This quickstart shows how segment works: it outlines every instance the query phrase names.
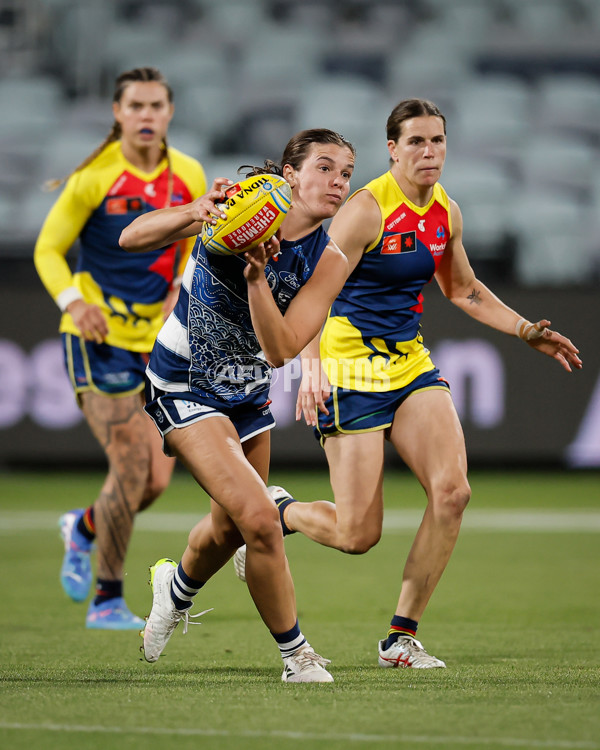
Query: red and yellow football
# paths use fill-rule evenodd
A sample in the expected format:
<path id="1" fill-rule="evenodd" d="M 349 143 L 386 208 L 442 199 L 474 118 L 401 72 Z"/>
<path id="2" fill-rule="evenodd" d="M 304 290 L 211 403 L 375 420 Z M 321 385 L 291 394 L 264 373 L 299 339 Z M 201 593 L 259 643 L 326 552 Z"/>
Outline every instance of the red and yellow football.
<path id="1" fill-rule="evenodd" d="M 292 196 L 291 187 L 283 177 L 275 174 L 261 174 L 246 179 L 228 187 L 225 192 L 227 200 L 220 205 L 226 215 L 225 219 L 218 218 L 214 225 L 205 222 L 201 234 L 201 239 L 208 252 L 221 255 L 233 255 L 242 253 L 271 238 L 280 226 L 290 207 Z"/>

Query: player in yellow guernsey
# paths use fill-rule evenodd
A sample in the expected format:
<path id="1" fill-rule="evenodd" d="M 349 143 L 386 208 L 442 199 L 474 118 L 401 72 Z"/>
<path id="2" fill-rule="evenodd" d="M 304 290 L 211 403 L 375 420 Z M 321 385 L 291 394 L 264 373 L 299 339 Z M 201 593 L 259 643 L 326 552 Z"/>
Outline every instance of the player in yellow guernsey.
<path id="1" fill-rule="evenodd" d="M 431 388 L 446 388 L 447 384 L 439 378 L 419 333 L 423 297 L 422 288 L 432 277 L 440 263 L 451 232 L 450 202 L 443 188 L 437 182 L 426 205 L 418 206 L 405 195 L 391 172 L 387 172 L 364 187 L 376 201 L 381 217 L 378 235 L 364 251 L 359 263 L 332 307 L 321 338 L 321 349 L 323 366 L 332 386 L 367 392 L 387 392 L 408 386 L 421 376 L 428 375 L 424 380 Z M 342 424 L 334 418 L 322 421 L 323 431 L 363 432 L 371 428 L 363 419 L 355 423 Z M 376 417 L 375 428 L 381 430 L 380 419 Z"/>
<path id="2" fill-rule="evenodd" d="M 427 492 L 427 508 L 406 562 L 399 599 L 388 635 L 378 642 L 378 663 L 383 667 L 440 668 L 445 662 L 427 653 L 416 637 L 417 625 L 453 551 L 470 493 L 464 438 L 447 385 L 431 360 L 421 336 L 422 288 L 434 277 L 447 298 L 473 318 L 504 333 L 519 336 L 533 348 L 556 359 L 568 371 L 582 366 L 575 346 L 563 336 L 549 329 L 550 321 L 528 322 L 500 301 L 475 277 L 462 244 L 462 217 L 458 206 L 438 184 L 446 154 L 446 121 L 437 107 L 429 101 L 416 99 L 399 102 L 387 120 L 387 139 L 392 168 L 350 197 L 331 224 L 329 234 L 348 257 L 351 274 L 332 307 L 321 338 L 322 372 L 317 339 L 303 353 L 303 376 L 296 415 L 315 427 L 328 459 L 335 505 L 326 501 L 298 502 L 280 487 L 271 492 L 279 506 L 284 533 L 298 531 L 323 544 L 350 553 L 363 553 L 378 542 L 382 531 L 384 443 L 388 439 Z"/>
<path id="3" fill-rule="evenodd" d="M 72 175 L 48 216 L 38 239 L 35 254 L 36 266 L 48 290 L 63 311 L 60 332 L 80 336 L 82 332 L 67 307 L 76 298 L 98 306 L 108 329 L 103 339 L 106 344 L 137 352 L 150 352 L 163 321 L 165 300 L 173 288 L 175 268 L 183 267 L 191 248 L 174 245 L 140 256 L 127 255 L 118 245 L 118 237 L 125 226 L 142 213 L 169 205 L 180 205 L 194 198 L 205 183 L 202 169 L 197 161 L 172 148 L 161 154 L 161 160 L 153 170 L 146 172 L 128 161 L 123 152 L 120 140 L 109 143 L 88 165 Z M 62 259 L 78 237 L 80 241 L 80 252 L 74 275 Z M 177 258 L 177 251 L 182 249 L 185 257 Z"/>
<path id="4" fill-rule="evenodd" d="M 65 188 L 45 220 L 35 248 L 34 259 L 40 277 L 63 314 L 60 325 L 68 374 L 88 424 L 105 451 L 110 467 L 98 499 L 90 507 L 66 512 L 58 524 L 66 547 L 60 577 L 65 592 L 75 601 L 86 600 L 92 581 L 90 553 L 95 539 L 98 554 L 96 596 L 90 603 L 86 619 L 87 627 L 101 629 L 140 629 L 145 622 L 130 612 L 123 598 L 123 568 L 135 514 L 152 503 L 168 484 L 174 463 L 162 453 L 161 442 L 142 408 L 145 368 L 157 334 L 177 298 L 182 270 L 192 249 L 191 240 L 133 256 L 120 248 L 118 240 L 123 229 L 140 214 L 156 209 L 188 203 L 206 192 L 206 180 L 201 164 L 167 145 L 166 135 L 173 114 L 172 91 L 157 69 L 141 68 L 123 73 L 117 79 L 113 102 L 114 126 L 105 140 L 68 178 Z M 66 254 L 79 238 L 79 253 L 74 274 L 67 263 Z"/>

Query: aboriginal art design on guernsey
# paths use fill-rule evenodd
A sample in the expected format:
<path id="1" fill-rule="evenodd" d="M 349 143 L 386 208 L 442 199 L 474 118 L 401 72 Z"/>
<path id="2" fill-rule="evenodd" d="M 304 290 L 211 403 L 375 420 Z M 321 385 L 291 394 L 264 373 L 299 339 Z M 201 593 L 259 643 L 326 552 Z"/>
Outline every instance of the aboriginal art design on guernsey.
<path id="1" fill-rule="evenodd" d="M 191 388 L 211 393 L 229 402 L 240 401 L 251 392 L 270 388 L 271 369 L 263 357 L 258 340 L 254 334 L 247 302 L 232 287 L 225 284 L 208 265 L 205 257 L 200 253 L 193 278 L 189 301 L 189 320 L 191 367 Z"/>
<path id="2" fill-rule="evenodd" d="M 301 244 L 290 247 L 290 252 L 293 252 L 297 259 L 297 270 L 301 271 L 302 283 L 306 283 L 312 274 L 313 270 Z"/>

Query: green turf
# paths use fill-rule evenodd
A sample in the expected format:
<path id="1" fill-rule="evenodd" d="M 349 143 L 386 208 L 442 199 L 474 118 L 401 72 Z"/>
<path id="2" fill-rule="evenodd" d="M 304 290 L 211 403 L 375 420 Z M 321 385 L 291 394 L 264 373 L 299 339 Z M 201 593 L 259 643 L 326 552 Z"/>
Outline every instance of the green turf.
<path id="1" fill-rule="evenodd" d="M 246 589 L 229 566 L 202 591 L 197 605 L 216 608 L 185 636 L 176 631 L 162 659 L 153 666 L 139 660 L 137 633 L 87 632 L 83 626 L 86 606 L 69 602 L 60 589 L 58 574 L 62 552 L 53 520 L 61 511 L 90 501 L 101 481 L 101 474 L 18 474 L 0 474 L 0 748 L 203 748 L 367 748 L 565 748 L 592 750 L 600 748 L 600 662 L 599 531 L 590 529 L 544 531 L 465 528 L 451 562 L 427 610 L 418 633 L 429 650 L 447 661 L 447 670 L 383 670 L 376 667 L 376 640 L 383 636 L 396 602 L 401 569 L 414 531 L 408 528 L 386 531 L 379 545 L 364 556 L 348 557 L 295 536 L 285 541 L 295 581 L 302 629 L 319 652 L 333 659 L 334 685 L 285 685 L 280 682 L 280 661 L 271 638 L 260 621 Z M 596 474 L 476 473 L 472 473 L 472 511 L 600 511 L 600 477 Z M 186 531 L 149 531 L 140 520 L 127 561 L 126 595 L 132 610 L 144 615 L 150 606 L 147 566 L 161 556 L 179 557 L 185 545 Z M 146 515 L 158 522 L 165 513 L 206 513 L 207 501 L 184 474 L 178 474 L 166 494 Z M 386 480 L 386 508 L 422 508 L 422 492 L 408 473 L 390 472 Z M 273 472 L 272 480 L 304 496 L 332 497 L 325 473 Z M 31 531 L 22 527 L 31 518 Z"/>

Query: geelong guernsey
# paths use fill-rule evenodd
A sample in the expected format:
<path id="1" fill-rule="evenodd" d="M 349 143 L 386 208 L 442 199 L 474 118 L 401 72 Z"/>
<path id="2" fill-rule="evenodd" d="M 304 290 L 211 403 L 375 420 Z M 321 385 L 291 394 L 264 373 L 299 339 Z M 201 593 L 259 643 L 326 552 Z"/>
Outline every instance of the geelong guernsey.
<path id="1" fill-rule="evenodd" d="M 148 379 L 159 389 L 166 392 L 192 392 L 201 396 L 206 403 L 217 408 L 224 405 L 263 404 L 271 381 L 272 368 L 265 359 L 253 328 L 248 301 L 247 284 L 243 274 L 246 263 L 242 256 L 222 256 L 208 253 L 199 237 L 184 272 L 182 287 L 176 307 L 159 333 L 147 370 Z M 264 270 L 277 307 L 283 315 L 291 301 L 311 276 L 329 240 L 328 234 L 321 227 L 296 242 L 280 240 L 281 252 L 276 259 L 271 259 Z"/>

